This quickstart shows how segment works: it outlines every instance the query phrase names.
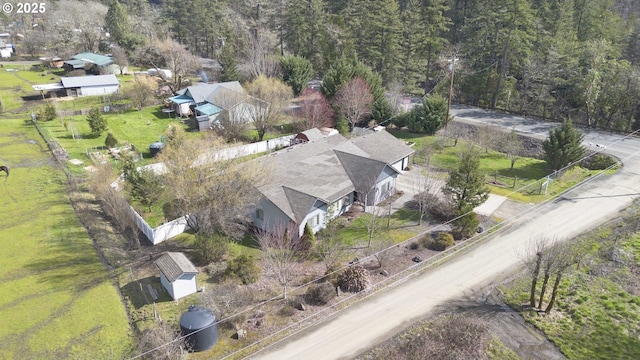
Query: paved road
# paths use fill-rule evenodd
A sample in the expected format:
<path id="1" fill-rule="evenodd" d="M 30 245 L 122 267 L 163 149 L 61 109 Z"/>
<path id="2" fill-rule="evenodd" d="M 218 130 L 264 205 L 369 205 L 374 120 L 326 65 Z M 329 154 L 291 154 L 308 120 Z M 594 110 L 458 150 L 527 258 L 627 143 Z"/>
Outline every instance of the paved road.
<path id="1" fill-rule="evenodd" d="M 640 140 L 632 139 L 616 142 L 621 137 L 593 132 L 587 135 L 587 140 L 608 145 L 606 150 L 624 159 L 625 167 L 615 175 L 600 177 L 566 194 L 563 198 L 537 208 L 532 212 L 517 219 L 519 226 L 498 234 L 494 239 L 438 267 L 411 278 L 402 284 L 375 295 L 341 312 L 329 320 L 294 335 L 255 355 L 258 359 L 349 359 L 394 335 L 399 331 L 426 316 L 439 307 L 456 298 L 472 296 L 474 292 L 513 271 L 519 264 L 519 254 L 525 249 L 530 238 L 537 235 L 572 237 L 586 231 L 615 216 L 640 195 L 640 161 L 636 152 L 640 152 Z M 522 132 L 530 131 L 547 134 L 549 124 L 539 124 L 532 120 L 492 113 L 470 108 L 456 108 L 454 113 L 462 121 L 496 122 Z"/>

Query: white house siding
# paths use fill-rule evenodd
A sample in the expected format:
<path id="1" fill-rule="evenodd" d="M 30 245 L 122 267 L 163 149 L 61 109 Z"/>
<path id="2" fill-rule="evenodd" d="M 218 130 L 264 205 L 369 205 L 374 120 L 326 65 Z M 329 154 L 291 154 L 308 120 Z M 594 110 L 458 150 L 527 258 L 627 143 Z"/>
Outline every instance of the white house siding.
<path id="1" fill-rule="evenodd" d="M 394 168 L 400 172 L 402 172 L 408 167 L 409 163 L 409 157 L 407 156 L 392 164 L 390 165 Z"/>
<path id="2" fill-rule="evenodd" d="M 92 96 L 105 95 L 110 94 L 117 93 L 118 89 L 118 85 L 109 85 L 105 86 L 101 86 L 81 87 L 77 93 L 79 97 L 86 96 Z"/>
<path id="3" fill-rule="evenodd" d="M 306 216 L 301 223 L 299 229 L 299 233 L 300 237 L 303 234 L 305 226 L 308 222 L 315 235 L 321 229 L 325 228 L 328 220 L 327 217 L 327 210 L 328 206 L 324 202 L 316 201 L 313 208 Z"/>
<path id="4" fill-rule="evenodd" d="M 341 215 L 348 210 L 353 203 L 354 199 L 354 193 L 352 192 L 344 197 L 334 202 L 327 207 L 327 222 Z"/>
<path id="5" fill-rule="evenodd" d="M 161 283 L 163 286 L 168 292 L 170 296 L 174 299 L 175 299 L 173 288 L 172 284 L 171 284 L 161 271 L 160 273 L 160 277 Z"/>
<path id="6" fill-rule="evenodd" d="M 380 202 L 384 200 L 387 196 L 395 190 L 395 182 L 397 175 L 397 173 L 388 167 L 385 167 L 383 171 L 378 178 L 376 183 L 375 190 L 375 199 L 372 205 L 376 205 Z"/>
<path id="7" fill-rule="evenodd" d="M 173 295 L 174 301 L 178 299 L 197 292 L 196 274 L 185 274 L 173 282 Z"/>
<path id="8" fill-rule="evenodd" d="M 264 198 L 263 197 L 255 211 L 253 211 L 253 225 L 257 228 L 273 233 L 281 232 L 288 227 L 291 222 L 290 218 L 287 216 L 277 207 L 270 201 Z M 256 212 L 258 209 L 262 210 L 263 215 L 263 219 L 259 219 Z"/>

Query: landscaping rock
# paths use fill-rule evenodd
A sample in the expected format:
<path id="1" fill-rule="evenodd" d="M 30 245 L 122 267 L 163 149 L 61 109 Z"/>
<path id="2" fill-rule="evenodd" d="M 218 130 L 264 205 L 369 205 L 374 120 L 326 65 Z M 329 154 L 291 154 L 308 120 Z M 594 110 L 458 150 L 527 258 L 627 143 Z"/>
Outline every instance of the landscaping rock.
<path id="1" fill-rule="evenodd" d="M 235 335 L 236 340 L 237 339 L 243 339 L 247 337 L 247 331 L 244 329 L 238 329 Z"/>
<path id="2" fill-rule="evenodd" d="M 306 310 L 305 305 L 301 302 L 299 302 L 294 305 L 294 306 L 297 310 L 301 311 L 305 311 Z"/>
<path id="3" fill-rule="evenodd" d="M 380 273 L 380 275 L 382 275 L 386 277 L 390 275 L 389 274 L 388 271 L 384 270 L 383 269 Z"/>
<path id="4" fill-rule="evenodd" d="M 412 258 L 412 262 L 413 261 L 417 263 L 419 263 L 423 261 L 421 257 L 420 256 L 416 256 Z"/>

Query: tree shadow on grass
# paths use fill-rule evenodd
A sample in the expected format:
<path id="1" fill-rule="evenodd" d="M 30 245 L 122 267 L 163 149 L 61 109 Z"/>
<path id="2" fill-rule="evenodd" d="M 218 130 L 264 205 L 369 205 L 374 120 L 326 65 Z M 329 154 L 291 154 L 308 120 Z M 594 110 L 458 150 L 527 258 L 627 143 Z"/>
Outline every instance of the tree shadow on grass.
<path id="1" fill-rule="evenodd" d="M 144 278 L 132 281 L 127 284 L 120 289 L 124 297 L 126 297 L 131 303 L 136 310 L 148 305 L 155 303 L 173 301 L 162 285 L 158 276 L 149 276 Z M 153 295 L 149 289 L 149 286 L 155 292 Z M 157 299 L 154 299 L 154 295 L 157 295 Z"/>

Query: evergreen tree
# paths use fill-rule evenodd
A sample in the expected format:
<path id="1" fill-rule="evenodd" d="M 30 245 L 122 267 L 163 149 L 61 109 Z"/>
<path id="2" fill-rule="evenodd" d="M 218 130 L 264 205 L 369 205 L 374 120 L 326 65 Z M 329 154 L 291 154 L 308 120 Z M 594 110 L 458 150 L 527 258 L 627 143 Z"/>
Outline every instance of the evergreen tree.
<path id="1" fill-rule="evenodd" d="M 348 25 L 353 38 L 358 57 L 382 76 L 384 82 L 389 82 L 395 78 L 400 56 L 400 44 L 402 29 L 397 1 L 377 0 L 349 2 L 346 10 L 349 21 Z"/>
<path id="2" fill-rule="evenodd" d="M 543 149 L 545 153 L 544 158 L 551 169 L 555 170 L 559 170 L 572 163 L 580 159 L 584 156 L 585 150 L 582 144 L 585 135 L 579 130 L 574 128 L 571 121 L 565 121 L 562 125 L 549 131 L 549 137 L 543 141 Z"/>
<path id="3" fill-rule="evenodd" d="M 435 95 L 430 95 L 425 98 L 422 105 L 414 108 L 406 119 L 406 125 L 411 132 L 426 133 L 429 135 L 433 135 L 438 130 L 444 126 L 446 121 L 447 105 L 447 100 L 437 94 Z"/>
<path id="4" fill-rule="evenodd" d="M 105 144 L 108 148 L 112 148 L 118 145 L 118 141 L 115 137 L 111 132 L 108 132 L 106 137 L 105 140 Z"/>
<path id="5" fill-rule="evenodd" d="M 96 136 L 100 136 L 103 131 L 107 129 L 107 124 L 106 120 L 101 112 L 99 108 L 92 108 L 89 112 L 87 116 L 87 120 L 93 135 Z"/>
<path id="6" fill-rule="evenodd" d="M 443 193 L 451 199 L 458 212 L 468 209 L 472 209 L 487 201 L 489 190 L 485 183 L 485 176 L 480 170 L 480 160 L 478 154 L 470 149 L 461 155 L 461 161 L 459 167 L 449 172 L 449 179 L 443 188 Z"/>
<path id="7" fill-rule="evenodd" d="M 323 78 L 323 82 L 322 91 L 331 101 L 339 89 L 353 78 L 360 77 L 364 79 L 369 86 L 374 101 L 372 105 L 372 118 L 379 123 L 390 118 L 393 114 L 393 109 L 385 97 L 385 89 L 382 83 L 382 78 L 368 66 L 358 61 L 357 58 L 348 59 L 347 57 L 342 57 L 341 60 L 334 63 L 327 72 Z"/>
<path id="8" fill-rule="evenodd" d="M 455 215 L 456 219 L 452 223 L 452 231 L 454 235 L 458 238 L 465 239 L 471 237 L 477 233 L 480 222 L 479 221 L 477 215 L 473 210 L 473 207 L 469 206 L 464 206 L 463 208 L 457 211 Z"/>
<path id="9" fill-rule="evenodd" d="M 237 81 L 241 80 L 240 74 L 238 70 L 234 52 L 232 44 L 228 43 L 222 48 L 221 54 L 219 60 L 222 68 L 219 80 L 220 82 Z"/>
<path id="10" fill-rule="evenodd" d="M 304 88 L 306 87 L 308 82 L 313 78 L 314 72 L 313 67 L 310 61 L 300 56 L 286 56 L 281 59 L 280 63 L 282 70 L 283 81 L 291 87 L 295 96 L 299 96 Z"/>
<path id="11" fill-rule="evenodd" d="M 126 9 L 118 0 L 113 0 L 109 6 L 105 19 L 106 28 L 110 35 L 110 38 L 116 43 L 126 49 L 132 50 L 135 42 L 133 41 L 134 37 L 131 30 Z"/>

